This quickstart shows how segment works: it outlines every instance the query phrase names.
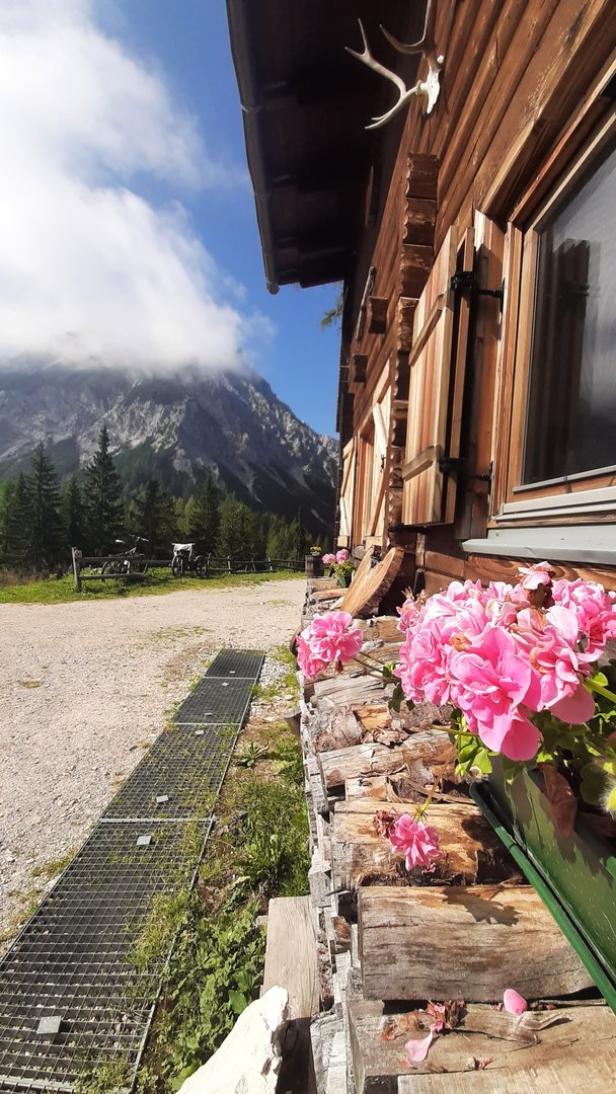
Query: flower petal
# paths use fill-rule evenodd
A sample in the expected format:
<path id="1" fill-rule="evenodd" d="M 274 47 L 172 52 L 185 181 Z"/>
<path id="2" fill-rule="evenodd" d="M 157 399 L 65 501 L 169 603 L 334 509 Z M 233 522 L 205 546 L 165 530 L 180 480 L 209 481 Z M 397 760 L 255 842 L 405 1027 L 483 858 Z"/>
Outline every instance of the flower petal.
<path id="1" fill-rule="evenodd" d="M 410 1062 L 415 1063 L 421 1062 L 426 1059 L 430 1047 L 434 1038 L 434 1034 L 431 1030 L 428 1035 L 420 1040 L 410 1040 L 406 1042 L 404 1046 Z"/>
<path id="2" fill-rule="evenodd" d="M 505 1010 L 514 1015 L 519 1016 L 528 1009 L 528 1002 L 514 989 L 506 989 L 503 994 L 503 1002 Z"/>
<path id="3" fill-rule="evenodd" d="M 574 694 L 560 700 L 551 706 L 551 712 L 563 721 L 570 724 L 579 725 L 588 721 L 595 714 L 595 703 L 591 693 L 581 684 Z"/>

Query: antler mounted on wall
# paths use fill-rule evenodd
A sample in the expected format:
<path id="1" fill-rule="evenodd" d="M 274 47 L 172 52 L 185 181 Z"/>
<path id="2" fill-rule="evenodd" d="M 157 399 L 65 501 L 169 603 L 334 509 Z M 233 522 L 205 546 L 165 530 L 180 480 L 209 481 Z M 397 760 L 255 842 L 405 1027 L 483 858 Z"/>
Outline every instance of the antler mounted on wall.
<path id="1" fill-rule="evenodd" d="M 361 52 L 345 47 L 350 54 L 394 84 L 398 91 L 398 99 L 392 108 L 382 115 L 374 118 L 367 129 L 373 129 L 385 125 L 413 96 L 424 96 L 426 101 L 425 113 L 430 115 L 438 99 L 440 90 L 440 74 L 444 60 L 442 55 L 437 54 L 434 38 L 434 27 L 436 15 L 436 0 L 427 0 L 423 32 L 420 40 L 414 43 L 402 43 L 381 25 L 380 30 L 397 51 L 404 54 L 423 54 L 429 67 L 425 80 L 419 80 L 411 88 L 407 88 L 402 78 L 375 59 L 371 53 L 361 19 L 359 23 L 364 48 Z"/>

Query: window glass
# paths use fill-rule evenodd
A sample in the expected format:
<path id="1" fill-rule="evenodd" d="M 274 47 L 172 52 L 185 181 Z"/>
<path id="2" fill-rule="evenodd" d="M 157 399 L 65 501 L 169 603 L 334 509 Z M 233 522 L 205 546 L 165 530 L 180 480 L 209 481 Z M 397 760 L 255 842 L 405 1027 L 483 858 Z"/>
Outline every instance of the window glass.
<path id="1" fill-rule="evenodd" d="M 612 149 L 579 185 L 540 226 L 532 354 L 523 481 L 530 483 L 616 465 L 616 149 Z"/>

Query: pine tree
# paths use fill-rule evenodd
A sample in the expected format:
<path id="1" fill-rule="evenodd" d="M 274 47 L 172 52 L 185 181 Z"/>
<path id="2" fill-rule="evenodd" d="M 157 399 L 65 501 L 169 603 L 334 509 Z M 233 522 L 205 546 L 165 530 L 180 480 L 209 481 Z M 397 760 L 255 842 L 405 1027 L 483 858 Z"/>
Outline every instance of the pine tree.
<path id="1" fill-rule="evenodd" d="M 30 498 L 30 522 L 28 540 L 27 560 L 34 569 L 51 568 L 57 564 L 61 555 L 62 533 L 58 479 L 52 462 L 45 452 L 44 445 L 41 441 L 36 447 L 32 461 L 30 473 L 27 480 Z"/>
<path id="2" fill-rule="evenodd" d="M 186 512 L 186 524 L 189 540 L 197 543 L 199 552 L 207 554 L 214 552 L 218 539 L 221 515 L 220 493 L 212 477 L 207 474 L 198 491 L 189 501 Z"/>
<path id="3" fill-rule="evenodd" d="M 66 541 L 69 546 L 81 548 L 84 534 L 84 512 L 82 494 L 76 476 L 72 476 L 62 491 L 61 502 L 61 512 Z"/>
<path id="4" fill-rule="evenodd" d="M 104 553 L 112 549 L 115 540 L 120 534 L 122 519 L 121 483 L 109 450 L 109 436 L 105 426 L 100 432 L 98 448 L 85 470 L 84 483 L 84 495 L 86 524 L 90 549 Z"/>
<path id="5" fill-rule="evenodd" d="M 24 570 L 29 564 L 30 529 L 32 514 L 30 491 L 27 477 L 21 473 L 7 499 L 4 532 L 5 536 L 4 557 L 8 565 Z"/>
<path id="6" fill-rule="evenodd" d="M 233 560 L 247 561 L 252 557 L 251 510 L 245 505 L 232 496 L 227 496 L 220 506 L 220 527 L 217 546 L 217 554 L 225 558 L 228 556 Z"/>

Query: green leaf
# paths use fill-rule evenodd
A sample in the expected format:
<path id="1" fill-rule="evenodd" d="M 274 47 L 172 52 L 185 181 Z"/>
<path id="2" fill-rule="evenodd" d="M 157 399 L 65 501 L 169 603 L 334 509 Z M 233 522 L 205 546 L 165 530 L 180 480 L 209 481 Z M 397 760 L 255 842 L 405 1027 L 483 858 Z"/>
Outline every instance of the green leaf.
<path id="1" fill-rule="evenodd" d="M 246 996 L 243 992 L 235 990 L 229 991 L 229 1001 L 232 1008 L 236 1015 L 240 1015 L 248 1004 L 248 1000 Z"/>

